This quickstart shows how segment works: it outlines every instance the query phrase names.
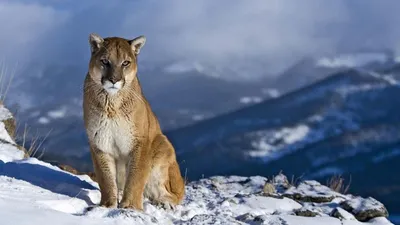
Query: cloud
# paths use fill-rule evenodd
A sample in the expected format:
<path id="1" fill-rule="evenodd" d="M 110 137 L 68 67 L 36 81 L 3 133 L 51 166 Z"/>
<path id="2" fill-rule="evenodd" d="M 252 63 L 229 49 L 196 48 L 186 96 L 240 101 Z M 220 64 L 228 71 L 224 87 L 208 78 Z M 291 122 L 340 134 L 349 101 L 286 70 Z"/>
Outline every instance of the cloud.
<path id="1" fill-rule="evenodd" d="M 118 1 L 101 1 L 89 0 L 82 2 L 68 0 L 61 3 L 57 1 L 42 1 L 27 0 L 23 1 L 0 3 L 0 20 L 9 22 L 1 25 L 0 46 L 7 55 L 12 54 L 16 57 L 22 56 L 18 49 L 28 49 L 22 53 L 33 59 L 50 63 L 59 62 L 86 63 L 89 56 L 89 49 L 87 39 L 89 33 L 96 32 L 104 36 L 116 36 L 133 37 L 143 34 L 147 36 L 147 42 L 140 59 L 148 63 L 180 61 L 198 62 L 208 65 L 243 71 L 246 76 L 265 74 L 274 74 L 304 56 L 325 54 L 363 49 L 380 48 L 399 49 L 400 29 L 397 23 L 400 19 L 400 15 L 397 11 L 400 7 L 400 1 L 355 0 L 351 1 L 341 0 L 331 1 L 311 0 L 307 1 L 287 0 L 254 0 L 250 1 L 228 0 L 202 0 L 190 1 L 180 0 L 160 1 L 154 0 Z"/>
<path id="2" fill-rule="evenodd" d="M 0 27 L 0 56 L 6 59 L 13 60 L 23 60 L 30 57 L 34 57 L 35 51 L 41 47 L 36 45 L 45 35 L 53 29 L 56 24 L 66 20 L 68 16 L 65 12 L 57 10 L 49 6 L 44 6 L 37 3 L 24 3 L 18 2 L 4 1 L 0 3 Z"/>

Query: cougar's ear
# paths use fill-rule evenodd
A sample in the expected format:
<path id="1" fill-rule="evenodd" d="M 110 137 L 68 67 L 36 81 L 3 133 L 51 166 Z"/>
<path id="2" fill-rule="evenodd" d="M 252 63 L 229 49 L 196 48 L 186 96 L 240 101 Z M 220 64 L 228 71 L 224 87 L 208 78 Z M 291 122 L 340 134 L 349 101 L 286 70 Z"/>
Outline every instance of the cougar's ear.
<path id="1" fill-rule="evenodd" d="M 134 39 L 129 41 L 129 42 L 134 53 L 137 55 L 139 54 L 141 49 L 144 45 L 146 41 L 146 38 L 144 36 L 140 36 Z"/>
<path id="2" fill-rule="evenodd" d="M 89 41 L 91 48 L 91 52 L 92 54 L 96 52 L 100 48 L 104 41 L 104 39 L 98 35 L 94 33 L 92 33 L 92 35 L 91 33 L 89 37 Z"/>

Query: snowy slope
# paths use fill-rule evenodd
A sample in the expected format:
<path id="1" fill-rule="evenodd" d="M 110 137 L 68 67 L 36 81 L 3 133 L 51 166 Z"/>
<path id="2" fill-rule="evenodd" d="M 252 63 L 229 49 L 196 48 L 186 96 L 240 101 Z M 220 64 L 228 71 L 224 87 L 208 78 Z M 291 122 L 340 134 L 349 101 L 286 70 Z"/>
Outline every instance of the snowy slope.
<path id="1" fill-rule="evenodd" d="M 26 224 L 67 224 L 195 224 L 275 224 L 280 225 L 353 224 L 392 224 L 383 217 L 376 217 L 364 223 L 359 222 L 349 213 L 340 208 L 339 203 L 348 199 L 352 200 L 355 204 L 359 204 L 360 200 L 333 192 L 326 188 L 320 189 L 326 191 L 322 195 L 335 195 L 335 199 L 330 203 L 318 204 L 303 202 L 297 202 L 287 197 L 270 197 L 263 194 L 262 189 L 268 179 L 261 177 L 240 177 L 236 176 L 222 177 L 213 177 L 188 184 L 186 188 L 186 196 L 182 205 L 178 206 L 174 211 L 165 210 L 145 202 L 144 213 L 132 210 L 112 209 L 91 206 L 99 203 L 100 195 L 96 183 L 92 182 L 87 176 L 78 176 L 72 175 L 48 164 L 35 159 L 27 159 L 5 163 L 0 161 L 0 217 L 3 224 L 21 225 Z M 295 215 L 303 209 L 318 212 L 316 217 L 304 217 Z M 328 215 L 339 207 L 343 215 L 347 215 L 342 221 Z M 298 190 L 311 192 L 299 186 Z M 289 194 L 293 191 L 293 187 L 285 193 Z"/>

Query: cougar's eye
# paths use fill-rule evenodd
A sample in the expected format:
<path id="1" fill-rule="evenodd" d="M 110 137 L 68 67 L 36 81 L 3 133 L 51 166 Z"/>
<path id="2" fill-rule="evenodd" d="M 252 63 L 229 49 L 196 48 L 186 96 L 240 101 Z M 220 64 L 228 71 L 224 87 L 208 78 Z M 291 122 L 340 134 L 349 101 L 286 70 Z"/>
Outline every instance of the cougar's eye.
<path id="1" fill-rule="evenodd" d="M 101 63 L 106 66 L 109 65 L 109 61 L 106 59 L 101 59 Z"/>
<path id="2" fill-rule="evenodd" d="M 131 62 L 129 61 L 124 61 L 122 64 L 122 66 L 126 67 L 130 65 Z"/>

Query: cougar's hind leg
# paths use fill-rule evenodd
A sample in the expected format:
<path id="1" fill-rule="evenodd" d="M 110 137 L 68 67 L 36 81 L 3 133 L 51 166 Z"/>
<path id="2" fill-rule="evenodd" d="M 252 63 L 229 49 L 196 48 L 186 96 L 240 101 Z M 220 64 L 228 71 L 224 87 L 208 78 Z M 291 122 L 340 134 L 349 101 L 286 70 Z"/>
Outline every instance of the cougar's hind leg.
<path id="1" fill-rule="evenodd" d="M 170 166 L 168 172 L 168 180 L 165 185 L 166 185 L 167 191 L 172 194 L 172 197 L 173 203 L 178 204 L 183 200 L 185 192 L 185 183 L 183 178 L 182 178 L 179 166 L 175 158 L 175 160 Z"/>
<path id="2" fill-rule="evenodd" d="M 173 208 L 182 201 L 184 194 L 184 182 L 180 172 L 178 164 L 177 164 L 174 150 L 172 146 L 168 140 L 164 135 L 159 135 L 153 143 L 152 147 L 154 152 L 153 157 L 153 167 L 147 184 L 145 190 L 145 196 L 149 198 L 153 202 L 161 205 L 168 209 L 169 208 Z"/>

